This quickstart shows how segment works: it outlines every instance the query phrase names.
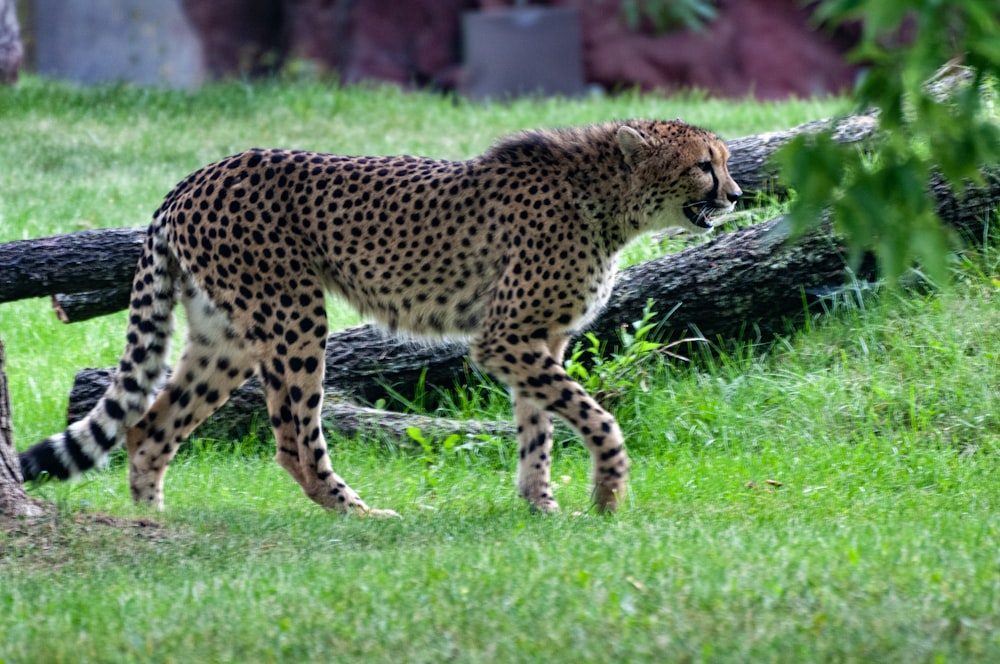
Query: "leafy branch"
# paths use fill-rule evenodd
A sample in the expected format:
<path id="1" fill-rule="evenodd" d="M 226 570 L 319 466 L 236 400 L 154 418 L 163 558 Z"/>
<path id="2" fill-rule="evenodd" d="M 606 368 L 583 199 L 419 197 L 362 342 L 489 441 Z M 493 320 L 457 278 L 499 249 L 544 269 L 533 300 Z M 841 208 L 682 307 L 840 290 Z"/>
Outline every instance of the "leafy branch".
<path id="1" fill-rule="evenodd" d="M 934 0 L 827 0 L 818 5 L 815 18 L 829 25 L 861 20 L 863 35 L 851 58 L 869 65 L 854 94 L 859 109 L 878 109 L 879 139 L 868 151 L 835 143 L 828 133 L 795 139 L 778 156 L 783 176 L 797 195 L 790 209 L 790 219 L 800 233 L 816 223 L 821 209 L 830 208 L 835 226 L 847 238 L 855 264 L 866 250 L 875 251 L 883 276 L 893 281 L 914 263 L 920 263 L 936 282 L 947 281 L 946 255 L 951 239 L 939 220 L 927 184 L 933 171 L 940 172 L 956 192 L 979 179 L 979 166 L 1000 161 L 1000 133 L 992 101 L 1000 70 L 1000 27 L 995 0 L 959 0 L 951 3 Z"/>

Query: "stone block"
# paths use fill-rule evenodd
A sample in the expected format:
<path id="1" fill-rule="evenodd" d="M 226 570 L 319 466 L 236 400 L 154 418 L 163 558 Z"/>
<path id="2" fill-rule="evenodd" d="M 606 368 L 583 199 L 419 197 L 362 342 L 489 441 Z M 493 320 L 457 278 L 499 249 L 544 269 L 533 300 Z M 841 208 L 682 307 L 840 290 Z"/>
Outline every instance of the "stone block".
<path id="1" fill-rule="evenodd" d="M 205 70 L 200 42 L 188 23 L 179 0 L 35 0 L 36 71 L 41 75 L 84 83 L 126 82 L 184 88 L 196 87 L 205 79 Z"/>

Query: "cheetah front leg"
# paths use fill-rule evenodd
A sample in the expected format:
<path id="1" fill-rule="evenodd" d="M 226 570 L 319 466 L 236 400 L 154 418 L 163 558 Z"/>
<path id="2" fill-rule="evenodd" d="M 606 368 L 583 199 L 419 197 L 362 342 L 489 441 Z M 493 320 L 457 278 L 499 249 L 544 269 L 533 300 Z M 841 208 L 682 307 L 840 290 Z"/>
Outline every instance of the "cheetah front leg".
<path id="1" fill-rule="evenodd" d="M 515 392 L 513 396 L 515 421 L 518 433 L 518 487 L 520 495 L 524 498 L 536 509 L 544 513 L 558 512 L 559 507 L 553 495 L 551 485 L 551 453 L 553 441 L 553 424 L 552 415 L 535 404 L 531 399 L 520 397 Z M 547 344 L 553 359 L 561 364 L 569 337 L 558 337 Z"/>
<path id="2" fill-rule="evenodd" d="M 630 462 L 625 451 L 622 433 L 614 417 L 585 392 L 581 386 L 570 378 L 545 341 L 522 339 L 511 346 L 480 340 L 472 344 L 473 357 L 479 365 L 502 380 L 513 390 L 515 403 L 530 403 L 537 409 L 558 415 L 577 431 L 591 454 L 594 464 L 594 502 L 599 511 L 615 511 L 624 495 Z M 530 480 L 536 493 L 540 496 L 539 483 L 543 477 L 548 482 L 549 470 L 547 463 L 536 469 L 528 460 L 530 453 L 526 451 L 524 461 L 519 457 L 519 466 L 525 474 L 518 480 L 523 492 L 526 477 Z M 538 424 L 527 427 L 518 421 L 524 435 L 519 437 L 523 449 L 531 450 L 530 431 L 538 436 L 544 424 L 543 418 L 539 418 Z M 550 458 L 551 434 L 551 429 L 541 446 L 536 445 L 536 460 L 540 449 L 545 451 L 546 459 Z M 532 410 L 523 406 L 514 413 L 531 418 Z M 549 497 L 543 503 L 551 502 L 551 492 L 547 491 Z M 533 500 L 534 506 L 544 509 Z"/>
<path id="3" fill-rule="evenodd" d="M 514 414 L 518 435 L 518 489 L 521 496 L 527 500 L 532 507 L 544 513 L 552 513 L 560 509 L 552 494 L 550 475 L 553 426 L 552 415 L 536 406 L 530 399 L 523 398 L 515 394 L 513 398 L 514 404 Z"/>

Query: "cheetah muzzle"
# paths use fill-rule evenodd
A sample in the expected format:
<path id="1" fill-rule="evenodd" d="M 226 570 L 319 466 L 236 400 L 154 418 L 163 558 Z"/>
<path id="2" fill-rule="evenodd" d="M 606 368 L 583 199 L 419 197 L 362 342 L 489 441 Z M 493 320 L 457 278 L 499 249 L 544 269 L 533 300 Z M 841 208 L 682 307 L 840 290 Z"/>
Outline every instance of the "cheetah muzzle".
<path id="1" fill-rule="evenodd" d="M 681 207 L 684 213 L 693 226 L 708 232 L 714 228 L 712 217 L 718 213 L 730 213 L 734 208 L 733 204 L 720 205 L 715 201 L 697 201 L 699 202 L 689 203 Z"/>
<path id="2" fill-rule="evenodd" d="M 389 329 L 411 334 L 469 339 L 473 361 L 510 387 L 518 433 L 518 490 L 534 508 L 547 512 L 558 509 L 550 485 L 553 415 L 564 419 L 580 436 L 594 459 L 594 501 L 599 511 L 614 510 L 622 500 L 630 464 L 616 419 L 568 376 L 562 364 L 568 341 L 594 319 L 610 297 L 619 251 L 635 237 L 652 230 L 709 231 L 714 215 L 731 210 L 742 193 L 727 171 L 728 149 L 714 134 L 677 121 L 636 120 L 557 130 L 528 131 L 503 139 L 482 155 L 462 162 L 406 156 L 341 156 L 297 151 L 253 149 L 202 168 L 178 183 L 153 216 L 133 281 L 125 349 L 110 387 L 89 415 L 20 454 L 25 479 L 74 476 L 102 462 L 115 447 L 127 446 L 130 488 L 134 501 L 162 508 L 164 475 L 181 442 L 253 374 L 261 380 L 276 441 L 276 459 L 316 503 L 345 513 L 395 515 L 389 510 L 372 510 L 332 469 L 320 421 L 327 324 L 324 293 L 332 292 Z M 186 309 L 188 329 L 184 351 L 166 386 L 160 389 L 178 299 Z"/>

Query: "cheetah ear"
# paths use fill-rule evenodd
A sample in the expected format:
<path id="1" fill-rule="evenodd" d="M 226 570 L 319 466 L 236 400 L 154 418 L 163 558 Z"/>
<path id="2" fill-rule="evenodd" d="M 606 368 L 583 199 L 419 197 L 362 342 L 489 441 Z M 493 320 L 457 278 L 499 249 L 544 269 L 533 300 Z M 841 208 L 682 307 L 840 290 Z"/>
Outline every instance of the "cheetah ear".
<path id="1" fill-rule="evenodd" d="M 619 147 L 625 159 L 626 163 L 630 166 L 635 166 L 639 161 L 648 148 L 648 143 L 639 131 L 627 125 L 622 125 L 617 132 L 617 139 Z"/>

